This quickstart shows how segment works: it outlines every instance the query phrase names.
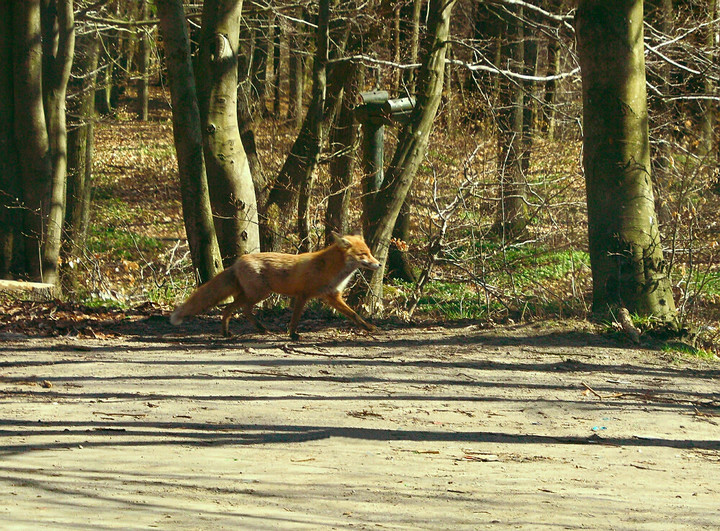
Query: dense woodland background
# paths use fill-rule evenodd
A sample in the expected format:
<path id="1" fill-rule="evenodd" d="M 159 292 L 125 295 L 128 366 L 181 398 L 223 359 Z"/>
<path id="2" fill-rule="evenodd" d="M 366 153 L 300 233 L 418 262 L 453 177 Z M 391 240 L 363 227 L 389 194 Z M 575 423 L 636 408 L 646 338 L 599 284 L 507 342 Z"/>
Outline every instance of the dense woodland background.
<path id="1" fill-rule="evenodd" d="M 720 22 L 716 0 L 646 0 L 641 20 L 626 13 L 642 13 L 643 1 L 473 1 L 270 2 L 142 0 L 34 0 L 0 5 L 0 277 L 41 280 L 61 286 L 64 300 L 91 305 L 127 307 L 150 303 L 166 308 L 243 252 L 273 249 L 294 252 L 323 248 L 331 232 L 362 228 L 376 255 L 387 261 L 384 279 L 359 278 L 355 301 L 376 316 L 497 321 L 587 317 L 610 281 L 594 284 L 588 233 L 588 206 L 601 205 L 600 217 L 616 218 L 594 187 L 586 197 L 588 142 L 588 93 L 587 64 L 620 64 L 601 58 L 619 38 L 611 32 L 625 26 L 637 39 L 645 69 L 609 68 L 599 76 L 624 87 L 641 72 L 647 117 L 611 99 L 595 98 L 594 105 L 626 127 L 627 116 L 636 116 L 649 133 L 649 168 L 633 157 L 642 181 L 652 182 L 650 226 L 662 236 L 661 259 L 639 256 L 658 284 L 668 280 L 681 326 L 695 348 L 717 349 L 720 311 L 718 136 L 717 132 Z M 362 92 L 386 90 L 390 99 L 415 98 L 415 109 L 395 119 L 358 114 Z M 611 311 L 629 305 L 637 327 L 651 327 L 655 313 L 624 299 L 608 301 Z M 603 185 L 611 203 L 627 186 L 609 175 Z M 378 146 L 378 134 L 384 135 L 384 168 L 368 153 Z M 603 4 L 620 18 L 602 20 Z"/>

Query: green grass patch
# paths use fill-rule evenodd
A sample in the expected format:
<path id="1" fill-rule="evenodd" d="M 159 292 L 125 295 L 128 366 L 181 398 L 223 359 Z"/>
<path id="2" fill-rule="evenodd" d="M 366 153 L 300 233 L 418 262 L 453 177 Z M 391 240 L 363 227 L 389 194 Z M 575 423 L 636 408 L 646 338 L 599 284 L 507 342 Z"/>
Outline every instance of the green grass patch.
<path id="1" fill-rule="evenodd" d="M 140 253 L 155 252 L 163 247 L 162 242 L 156 239 L 112 226 L 114 227 L 92 227 L 89 234 L 87 246 L 89 251 L 93 253 L 107 254 L 113 259 L 119 260 L 124 259 L 129 260 L 137 257 Z"/>
<path id="2" fill-rule="evenodd" d="M 717 356 L 712 352 L 701 348 L 697 348 L 685 343 L 675 342 L 669 342 L 662 346 L 662 352 L 673 354 L 680 354 L 708 361 L 717 361 Z"/>

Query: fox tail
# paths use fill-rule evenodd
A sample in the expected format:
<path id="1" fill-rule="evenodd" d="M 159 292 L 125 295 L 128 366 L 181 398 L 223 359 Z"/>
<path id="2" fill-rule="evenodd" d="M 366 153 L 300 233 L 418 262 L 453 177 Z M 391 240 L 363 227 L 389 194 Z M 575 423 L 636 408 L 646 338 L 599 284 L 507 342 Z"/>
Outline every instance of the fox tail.
<path id="1" fill-rule="evenodd" d="M 228 268 L 223 271 L 197 289 L 182 305 L 178 306 L 170 316 L 170 320 L 173 325 L 177 325 L 183 322 L 184 317 L 196 315 L 216 305 L 225 299 L 239 293 L 241 289 L 234 272 L 232 268 Z"/>

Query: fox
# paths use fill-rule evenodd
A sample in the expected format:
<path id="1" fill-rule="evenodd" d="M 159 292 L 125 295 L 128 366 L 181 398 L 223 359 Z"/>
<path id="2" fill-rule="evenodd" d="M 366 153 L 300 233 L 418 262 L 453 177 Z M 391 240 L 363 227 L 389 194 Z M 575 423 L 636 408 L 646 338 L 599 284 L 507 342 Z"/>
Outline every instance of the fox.
<path id="1" fill-rule="evenodd" d="M 382 265 L 372 254 L 363 237 L 357 234 L 342 235 L 332 232 L 334 243 L 320 251 L 297 254 L 262 252 L 243 255 L 232 265 L 201 286 L 182 304 L 173 311 L 170 318 L 172 324 L 179 325 L 185 317 L 199 314 L 232 296 L 234 300 L 223 309 L 221 325 L 223 336 L 230 337 L 229 321 L 237 309 L 241 308 L 245 317 L 260 333 L 266 333 L 266 329 L 253 313 L 254 306 L 274 293 L 294 297 L 294 306 L 288 330 L 291 340 L 300 339 L 297 330 L 301 315 L 306 304 L 311 299 L 318 298 L 350 319 L 358 326 L 369 331 L 375 331 L 376 327 L 362 319 L 343 299 L 343 291 L 357 269 L 377 270 Z"/>

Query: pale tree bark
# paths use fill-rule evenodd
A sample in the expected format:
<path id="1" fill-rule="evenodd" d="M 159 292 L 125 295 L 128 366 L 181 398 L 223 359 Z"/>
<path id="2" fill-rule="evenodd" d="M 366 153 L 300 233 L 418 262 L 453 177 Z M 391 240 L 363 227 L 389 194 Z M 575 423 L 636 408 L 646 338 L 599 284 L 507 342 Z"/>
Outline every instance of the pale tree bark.
<path id="1" fill-rule="evenodd" d="M 588 211 L 589 248 L 593 281 L 593 311 L 604 316 L 610 310 L 625 307 L 632 313 L 670 320 L 674 318 L 675 308 L 655 212 L 650 167 L 643 32 L 643 0 L 581 0 L 576 15 L 576 30 L 580 63 L 582 71 L 584 150 L 583 164 L 585 173 Z"/>
<path id="2" fill-rule="evenodd" d="M 165 57 L 171 91 L 173 129 L 179 172 L 184 222 L 193 264 L 199 283 L 206 282 L 223 269 L 220 252 L 214 229 L 203 156 L 201 124 L 191 56 L 189 34 L 184 15 L 182 0 L 155 0 L 160 21 L 160 28 L 165 50 Z"/>
<path id="3" fill-rule="evenodd" d="M 238 61 L 237 57 L 242 0 L 206 0 L 203 8 L 199 66 L 199 101 L 203 132 L 203 143 L 208 183 L 217 236 L 224 264 L 229 267 L 239 255 L 260 251 L 257 205 L 254 186 L 247 157 L 240 137 L 237 110 Z"/>
<path id="4" fill-rule="evenodd" d="M 385 207 L 385 213 L 371 224 L 366 238 L 374 255 L 382 264 L 380 268 L 372 274 L 369 291 L 366 300 L 366 306 L 373 315 L 382 312 L 382 296 L 383 278 L 392 230 L 417 171 L 425 156 L 433 123 L 440 104 L 444 80 L 446 54 L 451 12 L 454 5 L 454 0 L 430 0 L 429 9 L 428 36 L 425 58 L 418 77 L 418 87 L 417 102 L 411 121 L 403 130 L 392 160 L 386 173 L 383 186 L 372 199 Z"/>

